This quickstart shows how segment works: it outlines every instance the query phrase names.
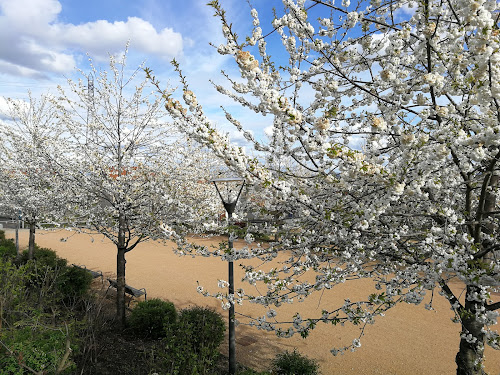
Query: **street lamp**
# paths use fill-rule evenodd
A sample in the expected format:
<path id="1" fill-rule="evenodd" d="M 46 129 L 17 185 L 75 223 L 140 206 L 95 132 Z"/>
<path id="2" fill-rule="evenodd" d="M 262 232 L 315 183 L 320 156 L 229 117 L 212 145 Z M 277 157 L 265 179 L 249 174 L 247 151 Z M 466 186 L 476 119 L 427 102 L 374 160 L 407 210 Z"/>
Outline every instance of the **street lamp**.
<path id="1" fill-rule="evenodd" d="M 233 177 L 231 178 L 223 178 L 210 180 L 212 181 L 221 199 L 228 216 L 227 220 L 229 225 L 238 200 L 243 189 L 244 183 L 244 178 Z M 233 262 L 231 259 L 228 263 L 228 271 L 229 295 L 233 295 L 233 303 L 230 304 L 229 313 L 229 374 L 234 375 L 236 370 L 236 360 L 235 329 L 234 292 L 234 283 Z M 233 242 L 229 233 L 228 234 L 228 244 L 230 253 L 232 253 L 233 246 Z"/>

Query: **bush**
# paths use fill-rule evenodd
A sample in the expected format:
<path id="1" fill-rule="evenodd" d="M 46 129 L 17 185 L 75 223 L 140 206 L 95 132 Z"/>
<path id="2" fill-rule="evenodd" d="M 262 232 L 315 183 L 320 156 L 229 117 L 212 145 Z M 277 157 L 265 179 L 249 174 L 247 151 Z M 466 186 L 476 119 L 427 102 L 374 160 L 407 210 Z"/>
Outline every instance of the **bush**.
<path id="1" fill-rule="evenodd" d="M 53 269 L 62 268 L 67 265 L 67 260 L 58 257 L 55 251 L 47 248 L 40 248 L 35 245 L 34 253 L 33 257 L 36 262 L 37 266 L 40 267 L 46 266 Z M 28 250 L 24 250 L 21 259 L 21 263 L 26 263 L 28 260 Z"/>
<path id="2" fill-rule="evenodd" d="M 0 258 L 5 259 L 13 259 L 17 256 L 16 246 L 13 240 L 11 239 L 6 239 L 1 237 L 3 236 L 0 236 Z"/>
<path id="3" fill-rule="evenodd" d="M 64 357 L 67 350 L 66 345 L 66 333 L 61 329 L 56 329 L 39 325 L 34 327 L 27 326 L 13 330 L 3 330 L 2 335 L 0 337 L 4 343 L 15 355 L 11 355 L 2 347 L 0 350 L 0 375 L 21 375 L 29 373 L 20 365 L 23 364 L 40 373 L 47 373 L 55 374 Z M 64 364 L 65 370 L 59 373 L 64 374 L 71 373 L 76 367 L 70 354 L 69 358 Z M 70 340 L 71 350 L 78 349 Z"/>
<path id="4" fill-rule="evenodd" d="M 41 298 L 42 294 L 51 300 L 51 303 L 58 303 L 62 298 L 58 285 L 58 279 L 66 268 L 67 260 L 59 258 L 53 250 L 45 248 L 39 248 L 36 246 L 35 248 L 33 261 L 29 261 L 27 249 L 25 250 L 17 263 L 21 265 L 25 265 L 30 269 L 30 274 L 26 286 L 27 290 L 33 290 L 38 291 L 34 294 L 41 293 L 37 298 Z"/>
<path id="5" fill-rule="evenodd" d="M 200 307 L 194 307 L 181 311 L 177 325 L 166 327 L 167 336 L 163 341 L 165 345 L 163 356 L 164 362 L 164 368 L 167 373 L 180 375 L 187 374 L 214 374 L 220 356 L 219 347 L 222 342 L 224 337 L 225 325 L 221 315 L 211 309 Z"/>
<path id="6" fill-rule="evenodd" d="M 133 332 L 140 336 L 146 337 L 154 339 L 164 337 L 166 332 L 164 328 L 166 325 L 175 324 L 177 317 L 177 312 L 173 303 L 157 299 L 153 299 L 141 302 L 134 308 L 128 321 L 129 325 Z"/>
<path id="7" fill-rule="evenodd" d="M 0 345 L 0 375 L 22 375 L 30 373 L 26 366 L 41 374 L 65 374 L 74 373 L 76 366 L 73 359 L 79 354 L 79 343 L 75 335 L 75 328 L 85 323 L 76 323 L 74 311 L 57 304 L 61 301 L 62 292 L 76 296 L 85 287 L 87 276 L 74 272 L 68 266 L 60 267 L 67 262 L 60 259 L 50 249 L 39 249 L 37 262 L 27 261 L 23 264 L 16 264 L 10 260 L 0 258 L 0 302 L 2 326 L 0 333 L 0 340 L 4 345 Z"/>
<path id="8" fill-rule="evenodd" d="M 198 307 L 196 306 L 189 309 L 182 310 L 179 317 L 179 326 L 185 330 L 187 334 L 191 335 L 190 341 L 193 346 L 193 350 L 200 350 L 203 348 L 210 348 L 210 350 L 217 350 L 224 339 L 225 325 L 224 321 L 220 314 L 212 309 L 204 307 Z"/>
<path id="9" fill-rule="evenodd" d="M 280 375 L 315 375 L 319 374 L 319 364 L 314 360 L 300 354 L 294 348 L 294 352 L 290 352 L 286 351 L 285 353 L 279 354 L 275 358 L 272 363 L 273 369 L 273 373 Z"/>
<path id="10" fill-rule="evenodd" d="M 73 266 L 69 266 L 64 268 L 60 275 L 57 279 L 57 283 L 58 289 L 61 293 L 64 299 L 71 298 L 78 298 L 83 296 L 87 293 L 90 288 L 91 283 L 93 278 L 91 274 L 87 271 L 83 269 Z"/>
<path id="11" fill-rule="evenodd" d="M 29 268 L 25 266 L 18 267 L 9 260 L 0 259 L 0 308 L 1 322 L 4 327 L 14 324 L 20 316 L 27 310 L 31 310 L 30 306 L 27 306 L 26 300 L 27 296 L 26 287 L 26 283 L 29 277 Z"/>
<path id="12" fill-rule="evenodd" d="M 5 232 L 4 230 L 0 230 L 0 240 L 5 240 Z"/>

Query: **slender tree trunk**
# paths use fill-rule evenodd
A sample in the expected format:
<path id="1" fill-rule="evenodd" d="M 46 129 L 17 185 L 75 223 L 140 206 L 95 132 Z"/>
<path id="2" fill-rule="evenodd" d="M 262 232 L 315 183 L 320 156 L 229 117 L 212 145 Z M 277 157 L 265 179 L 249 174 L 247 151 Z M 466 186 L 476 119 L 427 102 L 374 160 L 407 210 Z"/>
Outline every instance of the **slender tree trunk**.
<path id="1" fill-rule="evenodd" d="M 474 286 L 467 286 L 465 310 L 461 312 L 462 316 L 462 328 L 459 352 L 456 354 L 457 375 L 486 375 L 483 369 L 484 349 L 484 333 L 481 331 L 484 325 L 477 321 L 475 314 L 481 308 L 481 304 L 476 301 L 469 301 L 469 297 L 475 292 L 478 292 L 478 288 Z"/>
<path id="2" fill-rule="evenodd" d="M 117 310 L 116 315 L 119 326 L 123 329 L 125 326 L 126 321 L 125 314 L 125 266 L 126 262 L 125 257 L 125 249 L 123 246 L 122 248 L 118 247 L 117 256 L 117 301 L 116 299 L 117 306 Z"/>
<path id="3" fill-rule="evenodd" d="M 28 253 L 28 257 L 30 260 L 34 258 L 35 240 L 35 232 L 36 228 L 35 225 L 35 221 L 30 221 L 29 224 L 29 240 Z"/>
<path id="4" fill-rule="evenodd" d="M 119 221 L 118 241 L 117 250 L 117 301 L 116 299 L 117 307 L 116 315 L 119 326 L 123 329 L 126 324 L 125 307 L 125 287 L 126 283 L 125 276 L 126 263 L 125 256 L 126 251 L 125 236 L 126 225 L 124 215 L 120 212 Z"/>
<path id="5" fill-rule="evenodd" d="M 19 216 L 16 221 L 15 239 L 16 251 L 16 259 L 20 259 L 21 255 L 19 245 L 19 223 L 20 225 Z"/>

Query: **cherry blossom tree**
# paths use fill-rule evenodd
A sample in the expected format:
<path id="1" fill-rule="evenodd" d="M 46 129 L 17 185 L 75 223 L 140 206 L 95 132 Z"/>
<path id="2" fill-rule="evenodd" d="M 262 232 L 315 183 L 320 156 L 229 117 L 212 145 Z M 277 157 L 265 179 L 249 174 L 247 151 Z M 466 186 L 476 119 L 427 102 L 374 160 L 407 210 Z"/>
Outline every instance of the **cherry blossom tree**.
<path id="1" fill-rule="evenodd" d="M 320 316 L 304 318 L 297 314 L 289 326 L 281 326 L 275 311 L 255 321 L 260 328 L 276 331 L 279 336 L 305 335 L 320 322 L 370 324 L 386 310 L 402 302 L 418 305 L 427 297 L 425 307 L 432 310 L 435 293 L 447 298 L 461 327 L 460 346 L 456 358 L 457 374 L 484 374 L 484 345 L 500 349 L 499 333 L 490 328 L 498 322 L 499 302 L 490 294 L 500 287 L 498 177 L 500 173 L 500 54 L 499 3 L 493 0 L 401 1 L 372 0 L 355 3 L 345 0 L 340 4 L 329 0 L 283 0 L 283 12 L 277 13 L 271 25 L 261 25 L 257 9 L 251 10 L 254 28 L 246 40 L 239 40 L 219 1 L 210 2 L 221 22 L 226 42 L 216 48 L 220 54 L 233 56 L 240 75 L 234 78 L 224 71 L 225 84 L 213 83 L 217 90 L 241 105 L 269 119 L 274 131 L 269 142 L 254 138 L 242 120 L 226 111 L 226 118 L 242 132 L 262 157 L 251 158 L 219 132 L 210 122 L 175 61 L 183 87 L 183 104 L 171 98 L 165 106 L 185 133 L 210 148 L 251 183 L 265 187 L 274 200 L 269 205 L 284 205 L 301 213 L 295 218 L 300 230 L 291 231 L 266 250 L 259 248 L 232 253 L 232 258 L 257 256 L 269 259 L 284 250 L 292 254 L 282 267 L 263 272 L 247 266 L 245 279 L 251 284 L 265 281 L 267 293 L 252 300 L 270 307 L 326 290 L 351 279 L 370 278 L 378 291 L 360 302 L 347 300 L 343 306 L 332 306 Z M 344 347 L 331 349 L 333 354 L 360 346 L 360 336 Z M 282 44 L 282 53 L 267 54 L 267 43 Z M 450 283 L 458 281 L 464 285 L 463 293 L 452 290 Z M 315 282 L 302 281 L 303 274 L 315 272 Z M 280 167 L 278 161 L 285 161 L 294 168 Z M 244 294 L 227 297 L 232 302 Z M 150 70 L 151 80 L 161 89 Z"/>
<path id="2" fill-rule="evenodd" d="M 17 217 L 20 213 L 30 229 L 28 252 L 29 259 L 33 258 L 36 226 L 42 222 L 52 222 L 59 219 L 62 212 L 64 192 L 58 188 L 57 182 L 54 170 L 50 160 L 55 158 L 56 148 L 60 134 L 57 133 L 55 112 L 55 108 L 49 95 L 42 95 L 38 101 L 29 92 L 29 101 L 7 99 L 9 121 L 4 122 L 0 130 L 3 176 L 1 182 L 3 194 L 0 203 L 2 211 Z"/>
<path id="3" fill-rule="evenodd" d="M 129 73 L 126 68 L 126 52 L 121 58 L 110 57 L 109 70 L 98 71 L 92 64 L 92 72 L 79 82 L 67 81 L 72 91 L 68 94 L 60 87 L 60 96 L 58 101 L 58 114 L 65 137 L 65 155 L 59 161 L 59 175 L 73 196 L 67 205 L 76 227 L 84 227 L 91 233 L 101 233 L 117 246 L 117 320 L 123 326 L 125 322 L 125 255 L 143 242 L 149 240 L 164 239 L 187 223 L 193 224 L 193 218 L 199 216 L 199 206 L 195 204 L 196 196 L 205 186 L 195 182 L 204 178 L 191 157 L 185 158 L 187 145 L 165 121 L 162 97 L 155 97 L 147 85 L 147 80 L 137 83 L 137 74 L 143 72 L 141 67 Z M 93 82 L 93 91 L 89 90 L 89 82 Z M 186 190 L 193 195 L 187 198 Z M 192 167 L 185 167 L 189 162 Z"/>

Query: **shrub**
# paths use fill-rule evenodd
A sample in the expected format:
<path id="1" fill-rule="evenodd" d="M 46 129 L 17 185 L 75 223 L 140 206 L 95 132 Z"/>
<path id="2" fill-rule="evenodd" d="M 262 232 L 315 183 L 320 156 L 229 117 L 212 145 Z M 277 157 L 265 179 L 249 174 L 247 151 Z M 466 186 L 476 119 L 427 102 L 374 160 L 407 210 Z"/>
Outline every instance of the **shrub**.
<path id="1" fill-rule="evenodd" d="M 34 256 L 34 261 L 28 261 L 28 253 L 26 249 L 23 253 L 22 256 L 17 263 L 21 265 L 25 265 L 30 269 L 30 274 L 26 286 L 27 290 L 37 291 L 33 294 L 39 294 L 38 299 L 42 298 L 42 294 L 46 298 L 51 300 L 51 303 L 56 303 L 60 301 L 62 296 L 58 287 L 58 279 L 65 269 L 66 267 L 67 261 L 58 257 L 54 251 L 50 249 L 35 247 Z"/>
<path id="2" fill-rule="evenodd" d="M 18 267 L 9 260 L 0 259 L 0 308 L 1 322 L 4 327 L 13 324 L 18 318 L 18 316 L 23 314 L 26 310 L 30 310 L 26 303 L 26 282 L 29 276 L 29 270 L 27 266 Z"/>
<path id="3" fill-rule="evenodd" d="M 204 307 L 198 307 L 196 306 L 191 308 L 182 310 L 179 317 L 179 325 L 185 332 L 191 336 L 190 341 L 195 351 L 205 348 L 212 350 L 217 350 L 224 339 L 225 325 L 224 321 L 220 314 L 212 309 Z"/>
<path id="4" fill-rule="evenodd" d="M 294 352 L 290 352 L 286 351 L 285 353 L 279 354 L 276 356 L 272 363 L 273 369 L 273 373 L 280 375 L 315 375 L 319 374 L 319 364 L 314 360 L 300 354 L 294 348 Z"/>
<path id="5" fill-rule="evenodd" d="M 27 326 L 13 330 L 3 330 L 0 337 L 4 343 L 13 353 L 11 356 L 3 347 L 0 351 L 0 375 L 21 375 L 29 373 L 20 365 L 22 364 L 42 373 L 47 373 L 55 374 L 63 359 L 66 352 L 70 350 L 66 346 L 67 335 L 62 329 L 60 329 L 39 325 L 35 326 Z M 58 373 L 65 374 L 71 373 L 76 367 L 70 355 L 68 360 L 64 361 L 63 367 L 66 369 Z M 71 345 L 71 350 L 77 349 L 76 345 Z"/>
<path id="6" fill-rule="evenodd" d="M 65 267 L 67 264 L 67 260 L 58 257 L 55 251 L 47 248 L 40 248 L 35 245 L 34 253 L 33 257 L 36 262 L 38 267 L 46 266 L 52 268 L 52 269 L 61 268 Z M 21 259 L 21 263 L 26 263 L 28 260 L 28 250 L 24 250 Z"/>
<path id="7" fill-rule="evenodd" d="M 0 230 L 0 240 L 5 240 L 5 232 L 4 230 Z"/>
<path id="8" fill-rule="evenodd" d="M 173 303 L 157 299 L 152 299 L 150 300 L 141 302 L 133 309 L 128 321 L 129 325 L 133 332 L 140 336 L 147 337 L 154 339 L 160 338 L 165 336 L 165 331 L 164 326 L 171 324 L 175 324 L 177 317 L 177 312 Z"/>
<path id="9" fill-rule="evenodd" d="M 16 246 L 13 240 L 11 239 L 0 238 L 0 258 L 5 259 L 13 259 L 17 256 Z"/>
<path id="10" fill-rule="evenodd" d="M 194 307 L 181 311 L 177 325 L 165 327 L 167 335 L 163 341 L 165 345 L 162 356 L 164 361 L 164 368 L 167 373 L 180 375 L 187 374 L 214 374 L 220 356 L 219 347 L 224 337 L 225 325 L 221 315 L 210 308 Z"/>
<path id="11" fill-rule="evenodd" d="M 73 266 L 69 266 L 64 268 L 60 275 L 57 279 L 57 283 L 58 289 L 61 293 L 63 298 L 77 298 L 81 297 L 87 293 L 90 288 L 91 283 L 93 278 L 91 274 L 87 271 L 83 269 Z"/>

